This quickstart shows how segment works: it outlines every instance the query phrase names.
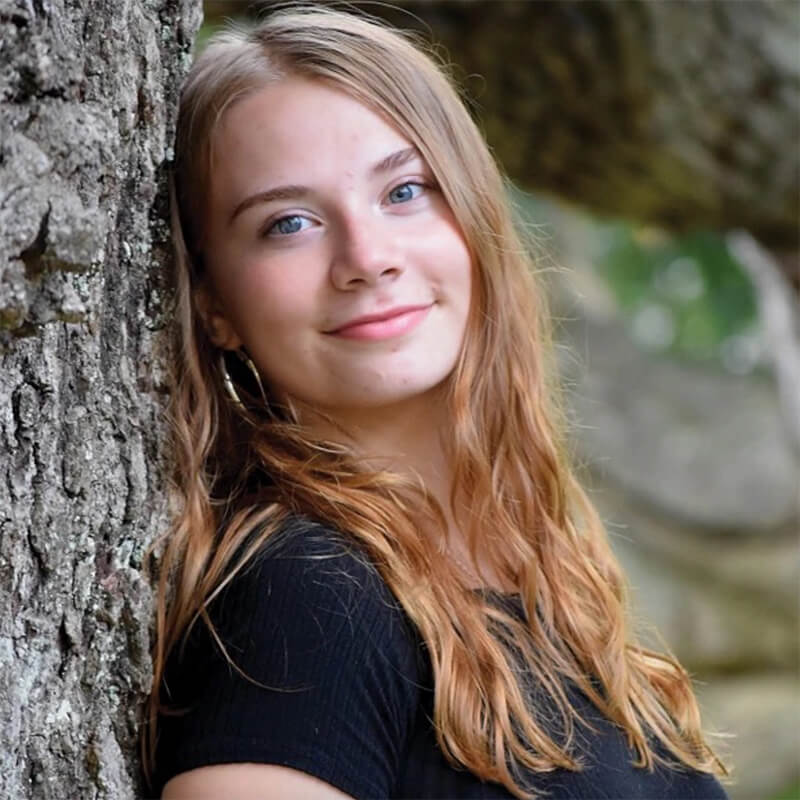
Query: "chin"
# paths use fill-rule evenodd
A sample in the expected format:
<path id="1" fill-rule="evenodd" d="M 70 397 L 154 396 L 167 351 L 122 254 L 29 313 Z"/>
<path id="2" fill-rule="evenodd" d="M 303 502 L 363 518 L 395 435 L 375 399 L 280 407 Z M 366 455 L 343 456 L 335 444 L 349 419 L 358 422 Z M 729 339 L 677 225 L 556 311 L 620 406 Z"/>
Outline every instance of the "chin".
<path id="1" fill-rule="evenodd" d="M 378 413 L 382 409 L 391 410 L 392 414 L 398 413 L 404 406 L 408 406 L 409 410 L 418 409 L 422 405 L 431 403 L 438 394 L 450 373 L 427 380 L 419 380 L 419 375 L 407 379 L 395 378 L 390 385 L 380 385 L 376 382 L 366 387 L 363 392 L 350 392 L 329 398 L 327 402 L 321 402 L 315 405 L 328 408 L 335 414 L 334 408 L 347 416 L 353 413 Z M 389 419 L 386 424 L 392 424 Z"/>

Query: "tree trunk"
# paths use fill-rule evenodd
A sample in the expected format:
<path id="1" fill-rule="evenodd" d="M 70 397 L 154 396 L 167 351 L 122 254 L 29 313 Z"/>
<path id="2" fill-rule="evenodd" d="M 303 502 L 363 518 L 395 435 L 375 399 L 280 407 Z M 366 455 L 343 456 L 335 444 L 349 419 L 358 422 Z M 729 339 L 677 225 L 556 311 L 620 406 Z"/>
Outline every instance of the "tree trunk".
<path id="1" fill-rule="evenodd" d="M 191 43 L 201 18 L 199 0 L 0 0 L 0 453 L 0 796 L 4 798 L 132 798 L 140 795 L 136 749 L 138 707 L 150 683 L 149 636 L 150 592 L 141 575 L 143 549 L 164 522 L 164 479 L 159 467 L 164 398 L 164 266 L 167 255 L 164 170 L 170 149 L 179 82 L 189 64 Z"/>

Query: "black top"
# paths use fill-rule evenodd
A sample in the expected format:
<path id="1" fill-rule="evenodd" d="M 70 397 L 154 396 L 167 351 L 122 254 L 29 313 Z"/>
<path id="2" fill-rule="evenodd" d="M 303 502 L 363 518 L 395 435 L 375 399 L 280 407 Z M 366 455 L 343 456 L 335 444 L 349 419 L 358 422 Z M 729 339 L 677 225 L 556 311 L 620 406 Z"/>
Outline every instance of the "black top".
<path id="1" fill-rule="evenodd" d="M 453 768 L 439 751 L 432 726 L 431 668 L 420 637 L 368 559 L 336 532 L 299 520 L 282 531 L 244 572 L 239 574 L 211 605 L 211 617 L 232 661 L 253 680 L 248 680 L 226 661 L 201 621 L 196 625 L 182 657 L 173 656 L 167 670 L 168 699 L 187 713 L 159 718 L 156 791 L 173 775 L 201 766 L 221 763 L 254 762 L 288 766 L 312 774 L 356 798 L 511 798 L 501 784 L 485 783 L 468 771 Z M 631 766 L 632 756 L 619 729 L 604 719 L 582 694 L 574 691 L 572 699 L 597 730 L 582 729 L 579 737 L 587 767 L 581 772 L 562 770 L 526 776 L 531 788 L 557 799 L 725 800 L 726 795 L 714 777 L 690 771 L 657 769 L 653 773 Z"/>

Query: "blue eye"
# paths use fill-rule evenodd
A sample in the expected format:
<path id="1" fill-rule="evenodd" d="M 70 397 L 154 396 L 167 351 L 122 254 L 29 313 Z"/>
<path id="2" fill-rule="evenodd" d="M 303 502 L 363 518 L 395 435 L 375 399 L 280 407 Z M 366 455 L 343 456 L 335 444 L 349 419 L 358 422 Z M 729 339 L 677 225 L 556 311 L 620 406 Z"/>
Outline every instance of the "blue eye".
<path id="1" fill-rule="evenodd" d="M 389 202 L 394 204 L 399 203 L 404 203 L 416 198 L 422 192 L 424 187 L 421 184 L 412 182 L 407 182 L 397 186 L 390 191 L 388 196 Z"/>
<path id="2" fill-rule="evenodd" d="M 309 226 L 312 223 L 306 218 L 299 215 L 289 215 L 276 220 L 266 231 L 266 235 L 281 236 L 297 233 Z"/>

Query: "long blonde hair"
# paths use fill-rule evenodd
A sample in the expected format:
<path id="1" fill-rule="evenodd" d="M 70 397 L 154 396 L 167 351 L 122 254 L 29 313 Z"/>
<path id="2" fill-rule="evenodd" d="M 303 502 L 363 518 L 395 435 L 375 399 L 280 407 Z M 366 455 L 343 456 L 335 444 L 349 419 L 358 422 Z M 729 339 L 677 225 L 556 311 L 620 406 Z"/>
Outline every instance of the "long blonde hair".
<path id="1" fill-rule="evenodd" d="M 162 682 L 167 660 L 199 618 L 210 626 L 207 605 L 290 515 L 300 514 L 338 529 L 364 549 L 425 640 L 434 673 L 434 722 L 439 744 L 448 758 L 486 780 L 501 782 L 517 797 L 530 797 L 518 770 L 580 769 L 580 757 L 571 746 L 576 714 L 563 687 L 571 681 L 626 733 L 642 767 L 664 760 L 652 746 L 655 739 L 672 760 L 705 771 L 723 771 L 701 734 L 698 709 L 688 676 L 673 658 L 639 647 L 628 628 L 623 580 L 600 519 L 568 466 L 541 293 L 535 289 L 528 249 L 515 226 L 501 175 L 481 135 L 442 67 L 404 35 L 357 15 L 312 7 L 278 11 L 251 29 L 235 29 L 215 35 L 194 64 L 182 91 L 177 137 L 173 205 L 179 341 L 173 410 L 176 516 L 165 537 L 158 587 L 153 686 L 143 740 L 146 772 L 152 771 Z M 470 248 L 476 270 L 468 329 L 457 366 L 448 382 L 447 401 L 453 422 L 450 453 L 460 505 L 467 503 L 467 540 L 474 555 L 479 550 L 505 582 L 517 586 L 527 615 L 524 622 L 471 590 L 443 556 L 433 537 L 420 531 L 418 507 L 444 537 L 444 512 L 423 489 L 399 475 L 368 469 L 342 446 L 313 440 L 288 411 L 265 407 L 256 390 L 239 406 L 226 397 L 217 365 L 220 353 L 210 341 L 194 305 L 194 293 L 204 280 L 202 225 L 213 167 L 215 131 L 224 112 L 236 101 L 287 75 L 299 75 L 335 86 L 379 112 L 419 149 L 433 172 Z M 519 665 L 521 655 L 525 672 L 549 693 L 561 715 L 563 737 L 555 741 L 527 703 Z"/>

